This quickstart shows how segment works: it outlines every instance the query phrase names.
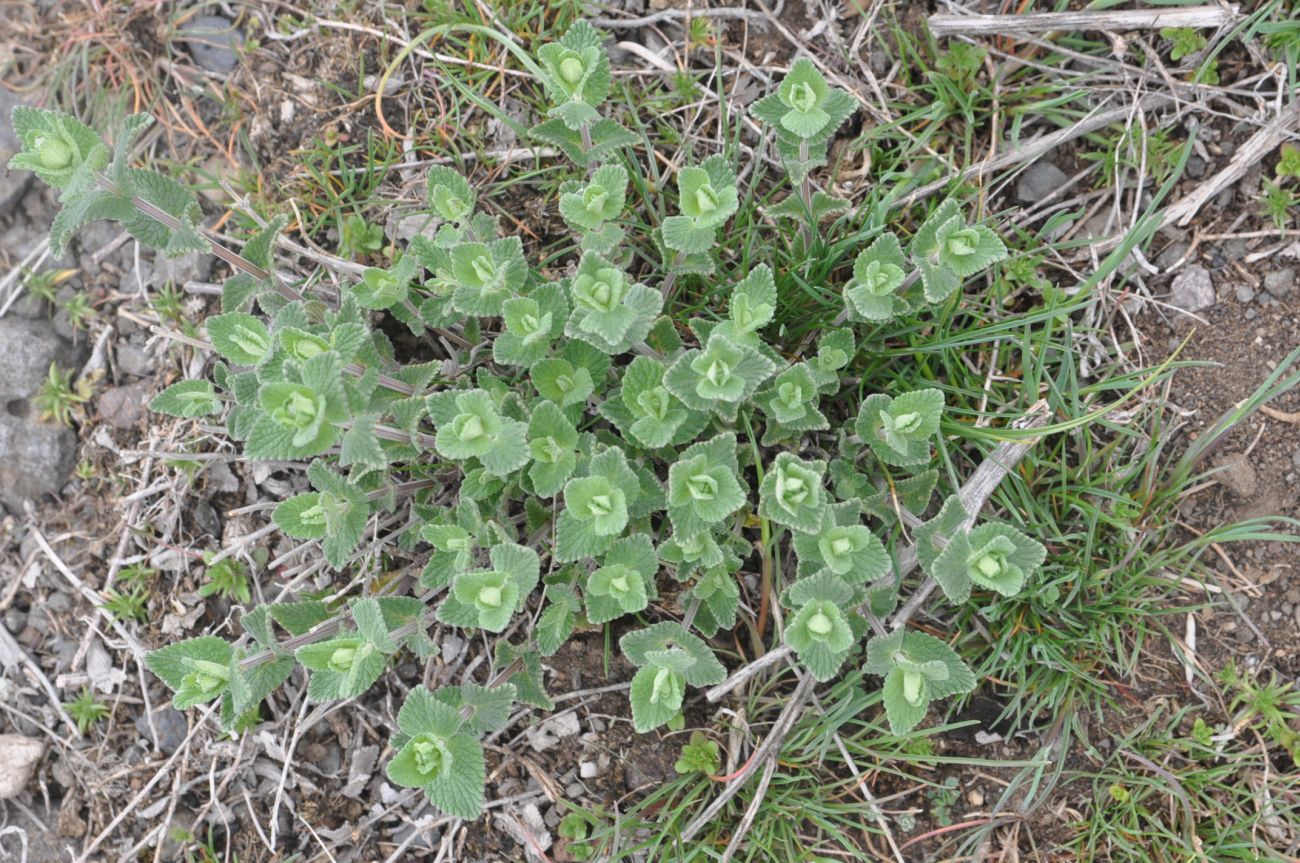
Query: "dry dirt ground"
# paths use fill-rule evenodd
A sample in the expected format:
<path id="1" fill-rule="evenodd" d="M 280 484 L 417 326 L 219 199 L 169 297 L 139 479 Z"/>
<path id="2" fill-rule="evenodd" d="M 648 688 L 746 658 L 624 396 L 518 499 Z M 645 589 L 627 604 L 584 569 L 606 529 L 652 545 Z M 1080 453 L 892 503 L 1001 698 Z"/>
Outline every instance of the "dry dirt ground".
<path id="1" fill-rule="evenodd" d="M 522 860 L 530 840 L 554 836 L 564 801 L 579 807 L 624 808 L 672 776 L 680 739 L 643 738 L 630 732 L 624 691 L 631 669 L 615 650 L 606 664 L 601 632 L 582 633 L 546 664 L 552 692 L 569 694 L 550 716 L 530 716 L 509 729 L 488 752 L 489 800 L 501 801 L 482 826 L 465 831 L 382 778 L 390 721 L 404 692 L 424 671 L 414 660 L 398 661 L 390 680 L 350 706 L 309 707 L 300 697 L 271 699 L 262 724 L 236 739 L 219 736 L 203 710 L 176 713 L 162 684 L 137 663 L 142 651 L 194 633 L 231 633 L 236 610 L 229 600 L 202 596 L 202 550 L 217 550 L 266 526 L 266 505 L 303 485 L 302 473 L 284 465 L 248 463 L 210 430 L 157 422 L 142 408 L 146 399 L 203 358 L 154 335 L 150 296 L 174 284 L 186 317 L 200 318 L 223 271 L 202 260 L 166 268 L 102 223 L 85 231 L 61 269 L 57 300 L 83 291 L 98 314 L 86 329 L 74 329 L 67 313 L 26 293 L 13 278 L 0 291 L 1 323 L 16 320 L 72 357 L 92 391 L 75 415 L 75 441 L 50 443 L 65 475 L 40 477 L 49 487 L 26 506 L 9 501 L 0 524 L 0 662 L 0 731 L 43 740 L 45 750 L 20 796 L 0 802 L 0 859 L 54 860 L 206 860 L 200 847 L 210 834 L 217 859 L 288 860 Z M 1300 235 L 1274 230 L 1255 202 L 1276 158 L 1272 153 L 1220 191 L 1187 227 L 1163 229 L 1149 247 L 1143 288 L 1106 306 L 1135 366 L 1154 366 L 1175 351 L 1184 362 L 1167 391 L 1169 448 L 1179 452 L 1249 395 L 1300 341 Z M 379 54 L 373 34 L 330 30 L 311 53 L 269 39 L 229 73 L 205 68 L 184 47 L 166 43 L 157 4 L 97 30 L 86 3 L 0 6 L 29 35 L 45 20 L 68 41 L 8 45 L 6 88 L 30 87 L 40 55 L 98 38 L 111 48 L 92 70 L 112 86 L 172 99 L 166 143 L 179 163 L 223 171 L 255 156 L 261 176 L 286 181 L 300 166 L 295 154 L 324 129 L 361 141 L 375 116 L 357 109 L 367 86 L 351 58 Z M 1291 680 L 1300 674 L 1300 575 L 1292 546 L 1253 541 L 1207 550 L 1239 610 L 1201 610 L 1202 658 L 1210 665 L 1236 660 L 1270 664 Z M 1287 394 L 1231 431 L 1207 458 L 1224 468 L 1187 497 L 1180 510 L 1188 537 L 1244 519 L 1300 515 L 1300 395 Z M 0 274 L 15 273 L 43 238 L 54 208 L 45 190 L 35 188 L 0 218 Z M 1152 691 L 1184 696 L 1181 666 L 1165 646 L 1151 645 L 1150 680 L 1120 687 L 1116 722 L 1134 721 Z M 1255 128 L 1220 120 L 1208 149 L 1170 196 L 1175 201 L 1224 169 Z M 136 563 L 151 568 L 142 621 L 117 621 L 103 610 L 104 586 Z M 751 33 L 728 23 L 725 38 L 757 64 L 778 64 L 792 53 L 791 40 L 774 27 Z M 86 687 L 111 708 L 107 719 L 83 737 L 73 733 L 62 708 Z M 961 793 L 951 809 L 955 818 L 978 812 L 997 781 L 954 771 Z M 1171 298 L 1174 281 L 1202 267 L 1214 296 L 1191 312 Z M 254 596 L 270 598 L 305 569 L 293 560 L 272 571 L 254 571 Z M 789 0 L 782 25 L 806 41 L 822 6 Z M 441 644 L 447 665 L 479 663 L 479 646 L 449 634 Z M 238 119 L 233 125 L 201 91 L 215 80 L 237 95 Z M 1065 799 L 1040 826 L 1039 839 L 1065 835 L 1072 799 Z M 1071 178 L 1088 165 L 1067 145 L 1043 158 Z M 989 202 L 993 211 L 1019 207 L 1011 181 Z M 957 755 L 977 749 L 955 735 L 938 745 Z M 542 230 L 556 215 L 521 210 L 521 218 Z M 17 397 L 6 408 L 14 421 L 36 422 Z M 291 547 L 272 534 L 263 543 L 271 560 Z M 134 82 L 126 69 L 151 69 L 162 83 Z M 996 757 L 1024 758 L 1032 747 L 1006 744 Z M 898 16 L 912 28 L 927 10 L 916 4 Z M 969 715 L 991 722 L 997 709 L 975 703 Z M 548 860 L 571 860 L 562 841 L 554 841 Z M 184 443 L 200 460 L 167 460 Z M 631 33 L 627 37 L 655 47 L 660 35 Z M 1101 225 L 1080 225 L 1075 232 L 1107 233 Z M 832 24 L 853 33 L 855 20 Z"/>

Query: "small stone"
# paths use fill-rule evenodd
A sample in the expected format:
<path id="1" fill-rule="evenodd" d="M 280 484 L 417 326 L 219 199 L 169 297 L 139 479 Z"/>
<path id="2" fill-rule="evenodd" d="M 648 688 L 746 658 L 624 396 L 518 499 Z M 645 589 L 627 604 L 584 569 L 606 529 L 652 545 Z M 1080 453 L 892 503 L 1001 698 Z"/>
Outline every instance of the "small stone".
<path id="1" fill-rule="evenodd" d="M 1293 450 L 1292 459 L 1293 463 L 1298 470 L 1300 470 L 1300 446 L 1294 452 Z M 1298 597 L 1296 601 L 1300 601 Z"/>
<path id="2" fill-rule="evenodd" d="M 12 634 L 16 635 L 22 632 L 26 628 L 28 619 L 28 614 L 16 608 L 9 608 L 4 615 L 4 624 L 7 630 Z"/>
<path id="3" fill-rule="evenodd" d="M 981 807 L 984 803 L 984 796 L 981 790 L 976 788 L 967 793 L 966 798 L 969 805 L 973 807 Z"/>
<path id="4" fill-rule="evenodd" d="M 1255 636 L 1253 630 L 1247 626 L 1242 626 L 1236 630 L 1235 636 L 1237 641 L 1243 644 L 1248 644 L 1254 641 Z"/>
<path id="5" fill-rule="evenodd" d="M 575 781 L 568 784 L 564 789 L 566 797 L 571 800 L 575 800 L 585 793 L 585 787 L 579 782 Z"/>
<path id="6" fill-rule="evenodd" d="M 579 774 L 582 779 L 592 779 L 598 777 L 600 774 L 599 766 L 594 762 L 588 761 L 582 761 L 579 765 Z"/>
<path id="7" fill-rule="evenodd" d="M 1215 294 L 1210 273 L 1204 268 L 1198 265 L 1193 265 L 1182 271 L 1172 282 L 1169 303 L 1185 311 L 1194 312 L 1213 306 L 1215 302 Z"/>
<path id="8" fill-rule="evenodd" d="M 1034 204 L 1060 190 L 1068 180 L 1067 175 L 1051 161 L 1041 160 L 1032 164 L 1019 177 L 1016 184 L 1016 197 L 1023 204 Z"/>
<path id="9" fill-rule="evenodd" d="M 130 342 L 118 344 L 115 351 L 115 356 L 118 372 L 139 377 L 145 377 L 151 374 L 153 363 L 144 349 Z"/>
<path id="10" fill-rule="evenodd" d="M 0 739 L 0 800 L 15 798 L 24 790 L 44 750 L 44 746 L 41 740 L 16 734 L 1 734 Z"/>
<path id="11" fill-rule="evenodd" d="M 1300 604 L 1300 588 L 1292 587 L 1286 590 L 1284 594 L 1284 599 L 1291 604 Z"/>
<path id="12" fill-rule="evenodd" d="M 1187 254 L 1191 247 L 1190 243 L 1185 241 L 1175 241 L 1160 252 L 1154 260 L 1155 265 L 1162 271 L 1168 271 L 1180 262 Z"/>
<path id="13" fill-rule="evenodd" d="M 1205 176 L 1207 168 L 1207 161 L 1196 155 L 1191 155 L 1188 159 L 1185 166 L 1188 176 L 1194 179 L 1199 179 Z"/>
<path id="14" fill-rule="evenodd" d="M 153 727 L 157 730 L 159 750 L 168 756 L 174 754 L 184 742 L 189 732 L 188 723 L 184 714 L 171 707 L 164 707 L 153 712 Z M 142 711 L 135 720 L 135 727 L 143 740 L 152 743 L 153 739 L 147 715 Z"/>
<path id="15" fill-rule="evenodd" d="M 1288 296 L 1295 290 L 1296 282 L 1295 268 L 1288 267 L 1267 273 L 1263 278 L 1263 288 L 1276 297 L 1283 297 Z"/>
<path id="16" fill-rule="evenodd" d="M 233 71 L 239 64 L 238 50 L 243 42 L 243 34 L 225 17 L 214 15 L 204 15 L 193 18 L 181 27 L 182 37 L 198 65 L 205 70 L 224 74 Z"/>
<path id="17" fill-rule="evenodd" d="M 575 735 L 580 731 L 579 719 L 572 713 L 563 713 L 546 719 L 538 725 L 527 729 L 526 734 L 529 744 L 535 751 L 540 752 L 555 746 L 561 739 Z"/>
<path id="18" fill-rule="evenodd" d="M 135 426 L 146 414 L 146 407 L 148 400 L 148 385 L 143 382 L 131 384 L 106 390 L 96 399 L 96 407 L 101 418 L 116 429 L 126 429 Z"/>
<path id="19" fill-rule="evenodd" d="M 1241 284 L 1236 287 L 1235 292 L 1236 299 L 1243 304 L 1249 304 L 1255 297 L 1255 290 L 1246 284 Z"/>
<path id="20" fill-rule="evenodd" d="M 33 400 L 53 365 L 66 369 L 74 366 L 74 357 L 69 346 L 61 340 L 48 322 L 3 318 L 0 322 L 0 502 L 14 512 L 21 511 L 23 501 L 57 493 L 65 483 L 74 463 L 77 440 L 74 432 L 53 422 L 41 421 Z"/>

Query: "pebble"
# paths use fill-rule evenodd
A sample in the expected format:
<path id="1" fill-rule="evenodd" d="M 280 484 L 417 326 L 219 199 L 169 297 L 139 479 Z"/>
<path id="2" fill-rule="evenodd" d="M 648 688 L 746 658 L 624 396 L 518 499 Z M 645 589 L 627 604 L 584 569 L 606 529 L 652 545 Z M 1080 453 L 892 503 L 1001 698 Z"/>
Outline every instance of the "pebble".
<path id="1" fill-rule="evenodd" d="M 187 45 L 197 64 L 208 72 L 229 73 L 238 66 L 239 58 L 237 52 L 243 41 L 243 35 L 227 18 L 215 15 L 204 15 L 193 18 L 181 27 L 182 39 Z"/>
<path id="2" fill-rule="evenodd" d="M 1187 254 L 1191 247 L 1189 242 L 1183 241 L 1175 241 L 1158 254 L 1154 262 L 1160 270 L 1167 271 L 1180 261 Z"/>
<path id="3" fill-rule="evenodd" d="M 171 707 L 164 707 L 153 712 L 153 726 L 157 729 L 159 750 L 164 754 L 173 755 L 184 742 L 189 730 L 185 715 Z M 135 720 L 135 726 L 142 739 L 152 745 L 153 738 L 147 715 L 142 711 Z"/>
<path id="4" fill-rule="evenodd" d="M 1187 160 L 1185 168 L 1188 175 L 1195 180 L 1204 177 L 1208 166 L 1206 161 L 1197 155 L 1191 155 Z"/>
<path id="5" fill-rule="evenodd" d="M 1289 295 L 1295 290 L 1296 280 L 1295 268 L 1288 267 L 1267 273 L 1263 278 L 1263 288 L 1276 297 L 1284 297 Z"/>
<path id="6" fill-rule="evenodd" d="M 582 761 L 579 765 L 579 774 L 582 779 L 590 779 L 598 777 L 600 774 L 599 766 L 594 762 L 588 761 Z"/>
<path id="7" fill-rule="evenodd" d="M 1213 306 L 1215 302 L 1215 294 L 1211 275 L 1204 267 L 1194 265 L 1184 269 L 1172 282 L 1169 303 L 1183 310 L 1193 312 Z"/>
<path id="8" fill-rule="evenodd" d="M 968 804 L 973 807 L 979 807 L 983 805 L 984 801 L 984 796 L 981 790 L 977 788 L 970 790 L 966 796 Z"/>
<path id="9" fill-rule="evenodd" d="M 15 734 L 1 734 L 0 739 L 0 800 L 15 798 L 24 790 L 44 750 L 44 744 L 38 739 Z"/>
<path id="10" fill-rule="evenodd" d="M 100 417 L 111 426 L 118 429 L 132 428 L 145 416 L 149 393 L 148 383 L 143 382 L 136 383 L 108 389 L 97 397 L 96 406 Z"/>
<path id="11" fill-rule="evenodd" d="M 1235 295 L 1238 301 L 1243 304 L 1250 303 L 1255 297 L 1255 290 L 1248 285 L 1243 284 L 1236 286 Z"/>
<path id="12" fill-rule="evenodd" d="M 4 615 L 4 624 L 10 633 L 16 635 L 20 633 L 26 628 L 28 619 L 27 613 L 15 608 L 9 608 Z"/>
<path id="13" fill-rule="evenodd" d="M 1034 204 L 1061 189 L 1068 180 L 1068 176 L 1058 167 L 1050 161 L 1040 160 L 1029 166 L 1019 177 L 1016 184 L 1016 197 L 1022 204 Z"/>
<path id="14" fill-rule="evenodd" d="M 141 377 L 147 377 L 152 371 L 153 362 L 143 348 L 130 342 L 124 342 L 116 345 L 115 356 L 118 372 Z"/>
<path id="15" fill-rule="evenodd" d="M 75 461 L 77 438 L 72 430 L 53 423 L 40 421 L 32 400 L 47 376 L 52 362 L 63 368 L 73 367 L 75 357 L 48 322 L 5 318 L 0 320 L 0 502 L 13 511 L 20 513 L 24 499 L 39 499 L 48 494 L 56 494 L 64 485 Z"/>

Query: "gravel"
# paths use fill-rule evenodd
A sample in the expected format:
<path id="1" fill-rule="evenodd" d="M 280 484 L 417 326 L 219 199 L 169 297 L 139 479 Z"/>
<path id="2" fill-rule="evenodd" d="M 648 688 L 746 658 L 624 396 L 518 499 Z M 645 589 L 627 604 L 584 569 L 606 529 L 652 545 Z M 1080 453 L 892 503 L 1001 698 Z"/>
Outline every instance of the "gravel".
<path id="1" fill-rule="evenodd" d="M 75 461 L 77 439 L 73 430 L 40 420 L 33 400 L 53 363 L 65 369 L 71 365 L 72 352 L 47 322 L 4 318 L 0 322 L 0 502 L 17 513 L 25 499 L 39 499 L 45 495 L 57 493 L 65 483 Z"/>
<path id="2" fill-rule="evenodd" d="M 182 38 L 199 66 L 207 71 L 224 74 L 231 72 L 238 66 L 239 60 L 238 50 L 243 42 L 243 34 L 225 17 L 214 15 L 197 16 L 181 27 Z"/>
<path id="3" fill-rule="evenodd" d="M 1034 204 L 1061 189 L 1068 179 L 1064 171 L 1049 161 L 1041 160 L 1034 163 L 1019 176 L 1016 185 L 1016 197 L 1023 204 Z"/>
<path id="4" fill-rule="evenodd" d="M 1194 265 L 1185 269 L 1173 280 L 1169 302 L 1176 307 L 1191 312 L 1195 312 L 1213 306 L 1216 299 L 1212 279 L 1208 270 L 1198 265 Z"/>
<path id="5" fill-rule="evenodd" d="M 1288 267 L 1267 273 L 1263 278 L 1263 288 L 1275 297 L 1285 297 L 1289 295 L 1295 290 L 1296 282 L 1295 268 Z"/>

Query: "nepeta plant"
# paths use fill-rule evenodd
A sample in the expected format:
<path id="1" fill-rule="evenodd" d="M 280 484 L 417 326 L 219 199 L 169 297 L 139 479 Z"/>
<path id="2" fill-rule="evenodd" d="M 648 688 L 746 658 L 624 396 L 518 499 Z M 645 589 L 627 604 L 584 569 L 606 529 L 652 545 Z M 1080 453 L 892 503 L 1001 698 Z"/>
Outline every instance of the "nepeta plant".
<path id="1" fill-rule="evenodd" d="M 691 690 L 721 681 L 727 672 L 706 640 L 737 622 L 742 569 L 758 567 L 754 544 L 778 571 L 773 591 L 786 610 L 784 640 L 819 681 L 855 660 L 863 635 L 898 603 L 899 582 L 887 544 L 901 508 L 924 512 L 934 492 L 944 398 L 941 388 L 870 394 L 846 417 L 842 378 L 863 348 L 853 326 L 825 331 L 809 350 L 780 341 L 777 275 L 765 262 L 740 270 L 715 247 L 742 202 L 733 163 L 718 153 L 677 171 L 675 203 L 652 234 L 631 230 L 624 213 L 640 140 L 602 112 L 612 82 L 600 33 L 582 22 L 527 63 L 553 101 L 533 137 L 559 147 L 582 172 L 563 183 L 557 208 L 575 235 L 565 267 L 544 272 L 531 267 L 519 237 L 501 236 L 468 180 L 444 166 L 428 174 L 427 203 L 438 230 L 415 238 L 386 268 L 369 267 L 337 297 L 301 292 L 274 274 L 271 251 L 287 220 L 277 217 L 247 241 L 241 255 L 215 248 L 237 271 L 224 282 L 220 311 L 204 322 L 214 359 L 209 379 L 177 381 L 152 400 L 153 410 L 179 418 L 215 417 L 251 459 L 304 459 L 311 489 L 278 504 L 273 522 L 335 568 L 363 567 L 386 541 L 425 559 L 416 595 L 389 595 L 377 587 L 343 602 L 282 602 L 247 609 L 237 643 L 206 635 L 151 652 L 148 665 L 174 692 L 178 709 L 216 701 L 227 729 L 255 719 L 258 705 L 300 665 L 309 672 L 308 697 L 315 701 L 358 697 L 378 680 L 396 653 L 435 656 L 431 625 L 482 631 L 496 645 L 489 678 L 410 693 L 398 715 L 388 776 L 396 784 L 424 789 L 434 804 L 453 816 L 476 817 L 483 807 L 483 736 L 503 729 L 516 702 L 550 708 L 540 664 L 578 630 L 619 622 L 621 650 L 637 669 L 629 691 L 633 725 L 640 732 L 679 721 Z M 92 130 L 63 114 L 18 107 L 12 118 L 24 148 L 10 166 L 32 170 L 62 192 L 50 242 L 59 255 L 78 226 L 110 218 L 166 256 L 210 249 L 194 194 L 166 176 L 128 165 L 131 144 L 150 119 L 130 117 L 111 152 Z M 880 232 L 843 277 L 844 321 L 875 324 L 946 300 L 970 277 L 1006 255 L 996 235 L 947 200 L 904 242 Z M 771 129 L 794 192 L 774 213 L 798 221 L 803 243 L 850 203 L 811 191 L 809 176 L 855 102 L 801 59 L 776 90 L 750 108 Z M 1043 546 L 1007 525 L 972 526 L 954 497 L 916 533 L 922 565 L 953 602 L 968 601 L 974 589 L 1012 596 L 1043 562 Z M 918 632 L 878 633 L 867 646 L 866 669 L 881 676 L 889 725 L 901 733 L 920 721 L 930 700 L 971 690 L 975 677 L 948 645 Z M 441 363 L 403 363 L 376 322 L 387 315 L 417 335 L 438 329 L 467 347 Z M 674 276 L 693 271 L 722 287 L 718 312 L 674 322 L 662 313 Z M 683 607 L 679 620 L 653 621 L 665 578 Z M 785 549 L 793 549 L 795 572 L 780 574 Z"/>

